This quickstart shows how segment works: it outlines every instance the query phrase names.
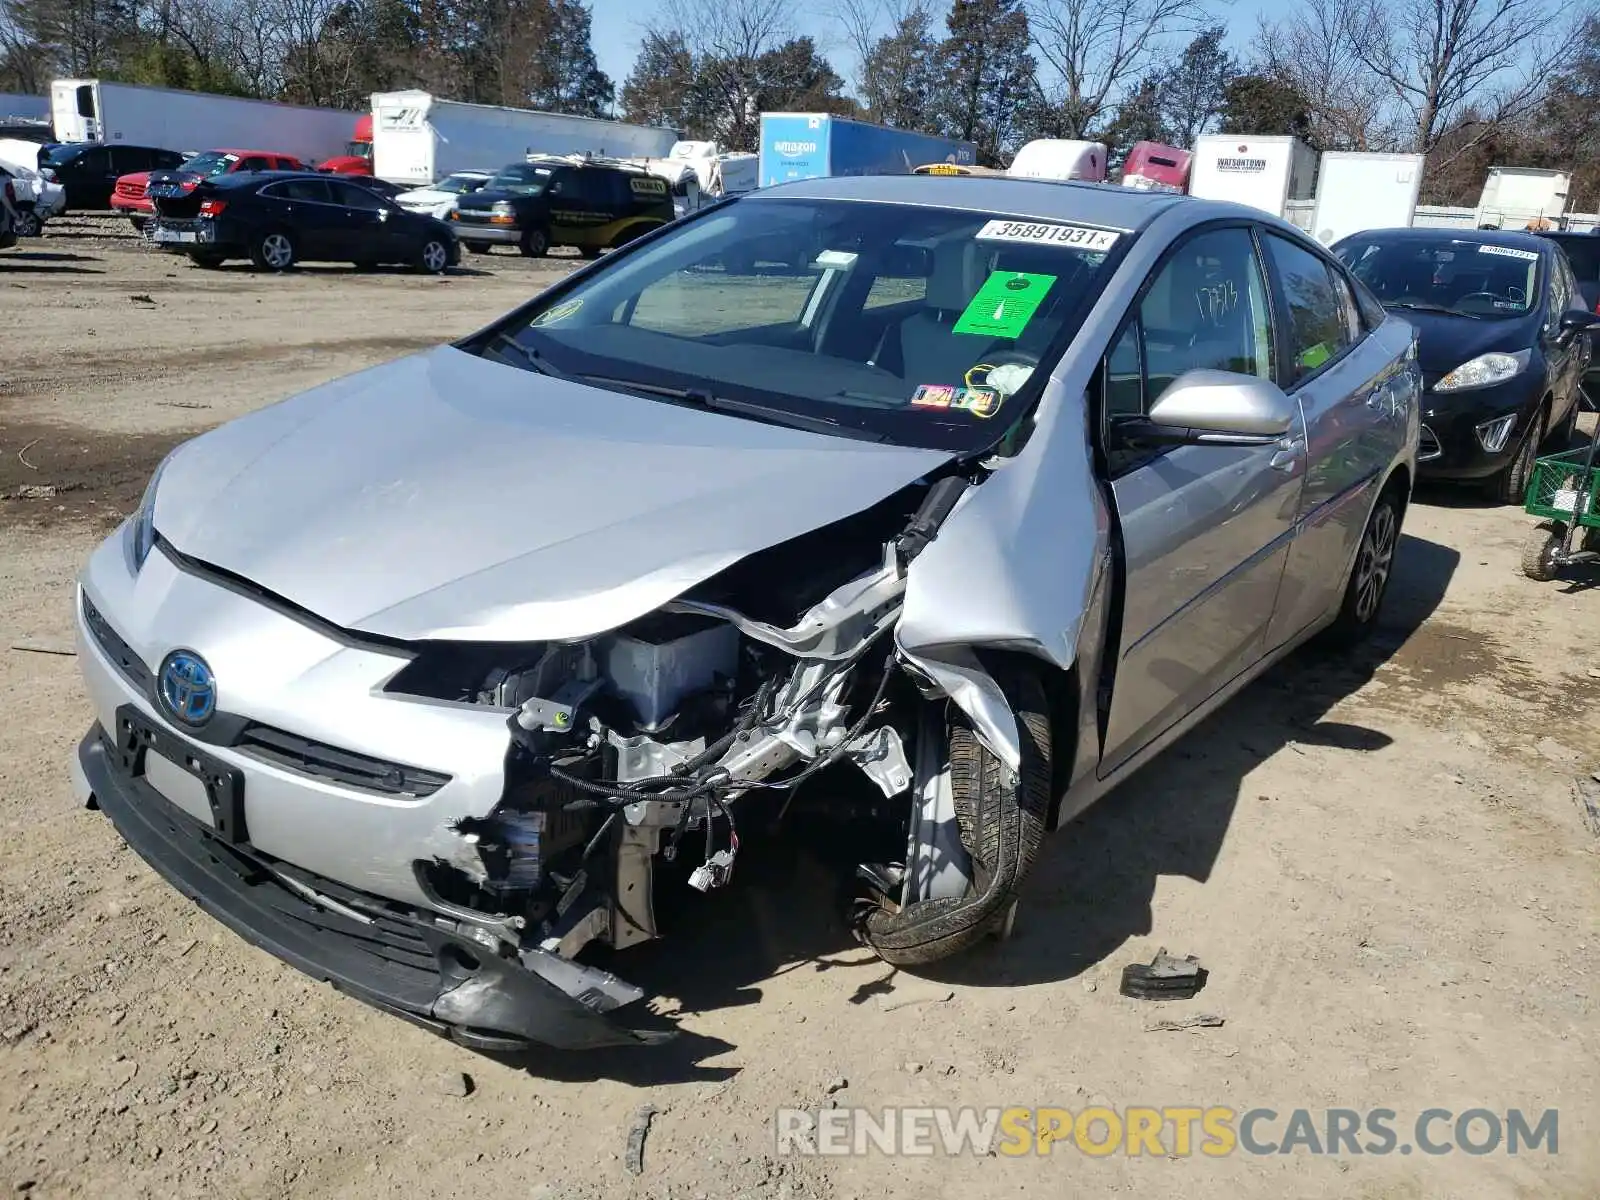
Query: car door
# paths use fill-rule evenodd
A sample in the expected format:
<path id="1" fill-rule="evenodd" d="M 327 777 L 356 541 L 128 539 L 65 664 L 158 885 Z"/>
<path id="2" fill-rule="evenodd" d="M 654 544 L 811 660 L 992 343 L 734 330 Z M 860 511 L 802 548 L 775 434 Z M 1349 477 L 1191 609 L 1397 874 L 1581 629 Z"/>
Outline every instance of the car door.
<path id="1" fill-rule="evenodd" d="M 1403 361 L 1372 336 L 1344 268 L 1319 251 L 1273 231 L 1263 230 L 1261 238 L 1278 303 L 1280 386 L 1298 401 L 1306 427 L 1306 474 L 1286 569 L 1266 647 L 1269 652 L 1296 637 L 1338 602 L 1354 554 L 1405 417 L 1407 398 L 1393 391 L 1408 386 Z"/>
<path id="2" fill-rule="evenodd" d="M 1561 338 L 1560 322 L 1571 310 L 1584 311 L 1586 305 L 1568 266 L 1564 252 L 1554 246 L 1546 255 L 1548 310 L 1541 332 L 1545 354 L 1550 365 L 1553 405 L 1547 421 L 1547 430 L 1559 427 L 1579 400 L 1579 388 L 1589 362 L 1591 349 L 1589 337 L 1583 336 Z"/>
<path id="3" fill-rule="evenodd" d="M 356 261 L 378 261 L 397 257 L 401 233 L 391 222 L 394 215 L 388 203 L 371 191 L 344 181 L 330 180 L 328 185 L 342 213 L 342 232 L 340 249 L 331 257 Z"/>
<path id="4" fill-rule="evenodd" d="M 302 178 L 286 180 L 263 187 L 258 194 L 267 203 L 269 219 L 287 227 L 296 244 L 297 256 L 304 260 L 326 259 L 341 241 L 343 226 L 342 210 L 333 203 L 327 180 Z"/>
<path id="5" fill-rule="evenodd" d="M 1100 774 L 1107 775 L 1261 658 L 1275 606 L 1304 478 L 1304 427 L 1298 417 L 1285 439 L 1259 447 L 1188 445 L 1150 450 L 1123 443 L 1116 432 L 1119 419 L 1144 415 L 1177 377 L 1192 369 L 1219 369 L 1276 380 L 1274 319 L 1262 257 L 1249 223 L 1209 225 L 1173 246 L 1142 287 L 1102 365 L 1101 435 L 1125 568 L 1122 616 Z"/>
<path id="6" fill-rule="evenodd" d="M 104 209 L 109 207 L 109 200 L 120 173 L 114 167 L 110 149 L 103 146 L 94 146 L 85 149 L 72 160 L 69 170 L 70 174 L 63 178 L 72 206 L 79 209 Z"/>

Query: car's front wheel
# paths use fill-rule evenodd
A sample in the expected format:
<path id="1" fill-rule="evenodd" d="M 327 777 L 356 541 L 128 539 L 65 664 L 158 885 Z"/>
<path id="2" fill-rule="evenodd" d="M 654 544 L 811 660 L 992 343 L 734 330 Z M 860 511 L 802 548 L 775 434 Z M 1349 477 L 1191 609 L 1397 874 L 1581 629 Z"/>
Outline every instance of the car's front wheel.
<path id="1" fill-rule="evenodd" d="M 288 271 L 296 261 L 296 247 L 292 236 L 284 229 L 270 231 L 257 237 L 251 249 L 251 259 L 257 269 L 278 272 Z"/>
<path id="2" fill-rule="evenodd" d="M 1501 503 L 1511 505 L 1521 505 L 1533 472 L 1534 466 L 1544 434 L 1545 413 L 1542 407 L 1533 414 L 1533 422 L 1525 433 L 1510 464 L 1491 479 L 1491 494 Z"/>
<path id="3" fill-rule="evenodd" d="M 1404 507 L 1402 490 L 1398 482 L 1391 482 L 1379 496 L 1362 534 L 1339 613 L 1329 631 L 1330 640 L 1343 645 L 1353 645 L 1368 636 L 1375 628 L 1388 588 L 1399 543 Z"/>
<path id="4" fill-rule="evenodd" d="M 547 255 L 550 248 L 549 237 L 544 230 L 534 227 L 523 231 L 520 239 L 519 248 L 523 256 L 532 257 L 543 257 Z"/>
<path id="5" fill-rule="evenodd" d="M 18 237 L 25 238 L 39 237 L 42 233 L 43 221 L 32 207 L 17 209 L 15 231 Z"/>
<path id="6" fill-rule="evenodd" d="M 449 247 L 440 238 L 428 238 L 419 249 L 414 262 L 415 268 L 422 272 L 435 275 L 440 274 L 448 267 L 450 260 Z"/>
<path id="7" fill-rule="evenodd" d="M 224 259 L 221 255 L 203 253 L 190 254 L 191 260 L 195 266 L 205 269 L 218 269 L 223 265 Z"/>

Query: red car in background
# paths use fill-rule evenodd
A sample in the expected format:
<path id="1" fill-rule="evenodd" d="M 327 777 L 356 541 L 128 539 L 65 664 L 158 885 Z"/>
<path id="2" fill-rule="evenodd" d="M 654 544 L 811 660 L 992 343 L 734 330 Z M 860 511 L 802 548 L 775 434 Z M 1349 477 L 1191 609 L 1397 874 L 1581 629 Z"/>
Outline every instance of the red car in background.
<path id="1" fill-rule="evenodd" d="M 158 173 L 167 178 L 188 176 L 187 185 L 192 187 L 202 179 L 243 171 L 281 170 L 300 171 L 308 169 L 295 157 L 274 152 L 251 150 L 220 149 L 207 151 L 194 155 L 172 171 Z M 118 177 L 110 201 L 111 208 L 130 217 L 135 228 L 142 230 L 147 220 L 154 215 L 153 202 L 147 198 L 146 191 L 152 172 L 138 172 Z"/>

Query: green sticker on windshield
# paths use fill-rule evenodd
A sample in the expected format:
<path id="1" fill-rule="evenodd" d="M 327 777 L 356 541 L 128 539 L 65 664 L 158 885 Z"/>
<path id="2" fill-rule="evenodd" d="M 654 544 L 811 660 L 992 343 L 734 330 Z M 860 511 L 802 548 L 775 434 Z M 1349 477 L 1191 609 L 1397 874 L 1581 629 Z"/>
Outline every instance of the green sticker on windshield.
<path id="1" fill-rule="evenodd" d="M 991 274 L 968 305 L 953 327 L 954 333 L 1014 339 L 1019 337 L 1042 303 L 1057 277 L 1052 275 L 997 271 Z"/>

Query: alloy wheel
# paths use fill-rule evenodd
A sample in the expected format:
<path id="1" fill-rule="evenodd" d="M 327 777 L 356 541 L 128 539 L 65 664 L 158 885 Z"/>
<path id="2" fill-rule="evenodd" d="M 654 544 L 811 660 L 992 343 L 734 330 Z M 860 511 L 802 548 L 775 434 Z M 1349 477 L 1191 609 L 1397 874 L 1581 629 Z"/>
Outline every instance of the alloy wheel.
<path id="1" fill-rule="evenodd" d="M 446 247 L 438 241 L 429 241 L 423 248 L 421 257 L 423 265 L 429 272 L 437 274 L 443 271 L 448 263 L 448 253 Z"/>
<path id="2" fill-rule="evenodd" d="M 278 271 L 286 270 L 293 262 L 293 247 L 286 235 L 279 233 L 270 233 L 262 240 L 262 257 L 271 269 Z"/>
<path id="3" fill-rule="evenodd" d="M 1395 508 L 1391 503 L 1383 502 L 1376 510 L 1362 539 L 1357 567 L 1357 578 L 1355 616 L 1363 624 L 1372 620 L 1378 611 L 1389 577 L 1396 543 L 1397 523 Z"/>

